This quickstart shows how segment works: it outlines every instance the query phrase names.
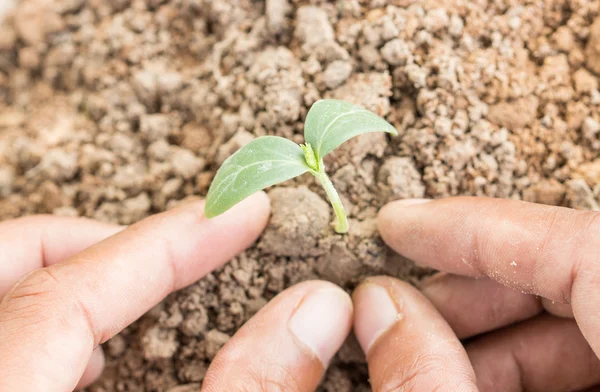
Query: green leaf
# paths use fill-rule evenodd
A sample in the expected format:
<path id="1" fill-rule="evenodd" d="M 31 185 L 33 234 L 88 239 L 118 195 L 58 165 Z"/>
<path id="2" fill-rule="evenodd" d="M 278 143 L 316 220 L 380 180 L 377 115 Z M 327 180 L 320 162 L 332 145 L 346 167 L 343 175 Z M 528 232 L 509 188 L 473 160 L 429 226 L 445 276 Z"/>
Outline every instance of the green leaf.
<path id="1" fill-rule="evenodd" d="M 301 147 L 289 140 L 274 136 L 266 136 L 257 138 L 240 149 L 227 159 L 218 170 L 207 195 L 205 207 L 205 217 L 211 218 L 221 214 L 252 194 L 267 187 L 293 178 L 311 170 L 304 161 L 304 153 Z"/>
<path id="2" fill-rule="evenodd" d="M 307 115 L 304 131 L 306 142 L 312 146 L 316 155 L 319 160 L 343 143 L 355 136 L 366 133 L 375 132 L 386 132 L 396 135 L 398 134 L 395 128 L 386 121 L 374 113 L 357 105 L 338 100 L 320 100 L 313 104 Z"/>

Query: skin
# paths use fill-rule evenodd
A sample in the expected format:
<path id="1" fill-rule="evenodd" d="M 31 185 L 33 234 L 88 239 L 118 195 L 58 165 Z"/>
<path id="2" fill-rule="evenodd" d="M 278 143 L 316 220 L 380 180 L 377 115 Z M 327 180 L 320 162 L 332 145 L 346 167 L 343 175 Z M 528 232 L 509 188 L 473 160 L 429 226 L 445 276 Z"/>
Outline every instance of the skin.
<path id="1" fill-rule="evenodd" d="M 418 263 L 445 271 L 425 281 L 420 290 L 391 277 L 371 277 L 359 285 L 351 296 L 329 282 L 311 281 L 292 286 L 273 299 L 234 335 L 213 361 L 203 383 L 203 391 L 314 391 L 329 363 L 353 327 L 367 358 L 373 391 L 566 391 L 589 390 L 600 383 L 600 288 L 600 214 L 505 200 L 455 198 L 431 202 L 412 200 L 392 203 L 380 211 L 378 222 L 381 235 L 390 247 Z M 144 220 L 126 229 L 89 220 L 39 216 L 0 222 L 0 390 L 67 391 L 90 384 L 103 370 L 104 358 L 100 345 L 150 309 L 172 291 L 193 283 L 250 245 L 260 234 L 269 219 L 269 200 L 262 191 L 212 221 L 203 218 L 203 202 L 194 202 Z"/>

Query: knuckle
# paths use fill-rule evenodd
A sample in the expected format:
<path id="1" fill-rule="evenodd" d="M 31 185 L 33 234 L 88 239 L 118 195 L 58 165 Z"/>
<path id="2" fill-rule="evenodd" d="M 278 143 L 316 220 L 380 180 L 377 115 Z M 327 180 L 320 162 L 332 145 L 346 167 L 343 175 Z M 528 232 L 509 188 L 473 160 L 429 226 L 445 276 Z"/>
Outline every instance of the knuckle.
<path id="1" fill-rule="evenodd" d="M 2 301 L 2 323 L 9 323 L 16 322 L 20 325 L 35 325 L 46 322 L 52 319 L 56 313 L 60 303 L 56 279 L 51 272 L 41 269 L 32 272 L 23 277 L 5 296 Z"/>
<path id="2" fill-rule="evenodd" d="M 300 391 L 300 383 L 296 376 L 295 376 L 285 369 L 280 366 L 271 366 L 271 369 L 268 368 L 259 374 L 254 374 L 251 376 L 253 383 L 256 387 L 255 390 L 259 392 L 275 392 L 296 391 Z"/>
<path id="3" fill-rule="evenodd" d="M 7 320 L 19 318 L 24 319 L 29 323 L 34 324 L 45 323 L 49 329 L 51 324 L 62 331 L 90 331 L 95 336 L 87 310 L 79 299 L 77 295 L 69 295 L 65 291 L 65 287 L 59 279 L 57 271 L 61 268 L 60 264 L 36 270 L 26 275 L 7 293 L 2 302 L 3 306 L 3 319 Z"/>
<path id="4" fill-rule="evenodd" d="M 59 289 L 59 283 L 56 277 L 49 268 L 42 268 L 34 271 L 26 275 L 14 285 L 12 289 L 6 294 L 5 299 L 6 302 L 17 305 L 21 303 L 26 303 L 31 302 L 48 305 L 48 302 L 55 302 L 60 298 Z"/>
<path id="5" fill-rule="evenodd" d="M 402 359 L 401 364 L 393 363 L 387 367 L 381 379 L 381 384 L 374 387 L 375 392 L 396 392 L 417 390 L 423 388 L 423 384 L 427 385 L 429 389 L 433 391 L 441 389 L 442 385 L 437 385 L 434 381 L 438 379 L 437 375 L 444 369 L 444 359 L 436 355 L 419 355 L 412 360 L 407 366 Z"/>
<path id="6" fill-rule="evenodd" d="M 591 212 L 585 212 L 582 219 L 579 223 L 581 228 L 578 234 L 577 249 L 574 253 L 574 259 L 572 265 L 570 282 L 570 287 L 564 290 L 564 296 L 567 303 L 571 303 L 571 298 L 574 288 L 576 280 L 586 280 L 589 282 L 600 282 L 600 254 L 596 251 L 600 245 L 600 212 L 595 211 Z"/>
<path id="7" fill-rule="evenodd" d="M 594 211 L 586 214 L 585 223 L 583 226 L 582 235 L 582 239 L 587 243 L 598 245 L 600 242 L 600 212 Z"/>
<path id="8" fill-rule="evenodd" d="M 291 392 L 303 390 L 300 375 L 281 364 L 271 361 L 267 359 L 256 361 L 256 359 L 251 360 L 238 349 L 230 345 L 226 345 L 221 350 L 211 365 L 211 369 L 215 372 L 205 379 L 204 387 L 208 391 L 218 391 L 226 389 L 231 391 L 260 392 Z"/>

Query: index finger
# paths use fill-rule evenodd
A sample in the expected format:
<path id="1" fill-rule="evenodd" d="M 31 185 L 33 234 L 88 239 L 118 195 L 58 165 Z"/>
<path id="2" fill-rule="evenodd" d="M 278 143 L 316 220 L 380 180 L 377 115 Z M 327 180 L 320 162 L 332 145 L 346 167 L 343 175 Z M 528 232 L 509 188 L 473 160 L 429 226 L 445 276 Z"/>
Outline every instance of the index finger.
<path id="1" fill-rule="evenodd" d="M 510 200 L 465 197 L 446 199 L 428 202 L 409 201 L 392 203 L 382 209 L 378 218 L 379 229 L 383 238 L 393 249 L 416 262 L 444 271 L 471 276 L 488 276 L 507 286 L 557 302 L 572 303 L 574 313 L 583 331 L 596 353 L 600 354 L 600 337 L 594 332 L 600 324 L 600 213 L 574 210 Z"/>
<path id="2" fill-rule="evenodd" d="M 61 263 L 33 272 L 21 280 L 4 298 L 0 305 L 0 352 L 4 353 L 0 360 L 0 390 L 13 390 L 18 385 L 23 390 L 68 390 L 74 388 L 94 347 L 108 339 L 139 317 L 172 291 L 190 284 L 221 265 L 253 242 L 261 232 L 268 218 L 269 202 L 264 193 L 258 193 L 218 218 L 206 220 L 203 215 L 203 203 L 193 203 L 147 219 Z"/>

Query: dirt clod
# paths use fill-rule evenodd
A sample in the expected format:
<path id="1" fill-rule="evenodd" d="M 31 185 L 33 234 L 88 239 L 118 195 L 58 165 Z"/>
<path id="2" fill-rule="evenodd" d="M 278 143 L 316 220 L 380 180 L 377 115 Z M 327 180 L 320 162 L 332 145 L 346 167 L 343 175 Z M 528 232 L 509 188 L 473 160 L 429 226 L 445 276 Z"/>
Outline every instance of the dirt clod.
<path id="1" fill-rule="evenodd" d="M 154 360 L 158 359 L 169 358 L 173 356 L 177 350 L 179 346 L 178 342 L 176 340 L 176 332 L 173 330 L 165 330 L 158 327 L 152 327 L 147 331 L 142 340 L 144 347 L 144 357 L 149 360 Z"/>
<path id="2" fill-rule="evenodd" d="M 579 179 L 575 179 L 577 180 L 572 180 L 567 183 L 568 189 L 568 196 L 570 200 L 572 208 L 587 210 L 591 210 L 598 211 L 600 210 L 598 203 L 592 191 L 585 181 Z"/>
<path id="3" fill-rule="evenodd" d="M 588 42 L 586 48 L 585 56 L 586 60 L 586 64 L 590 70 L 596 73 L 596 74 L 600 74 L 600 18 L 597 17 L 595 21 L 590 28 Z"/>
<path id="4" fill-rule="evenodd" d="M 268 193 L 271 199 L 272 215 L 268 227 L 263 236 L 259 246 L 267 253 L 279 256 L 307 256 L 319 254 L 319 241 L 330 229 L 330 206 L 316 194 L 304 187 L 298 188 L 277 188 Z"/>
<path id="5" fill-rule="evenodd" d="M 417 198 L 423 198 L 425 194 L 425 187 L 421 180 L 421 176 L 414 166 L 413 162 L 408 158 L 392 157 L 382 165 L 378 174 L 378 179 L 381 191 L 387 195 L 386 201 L 391 201 L 396 199 Z"/>

